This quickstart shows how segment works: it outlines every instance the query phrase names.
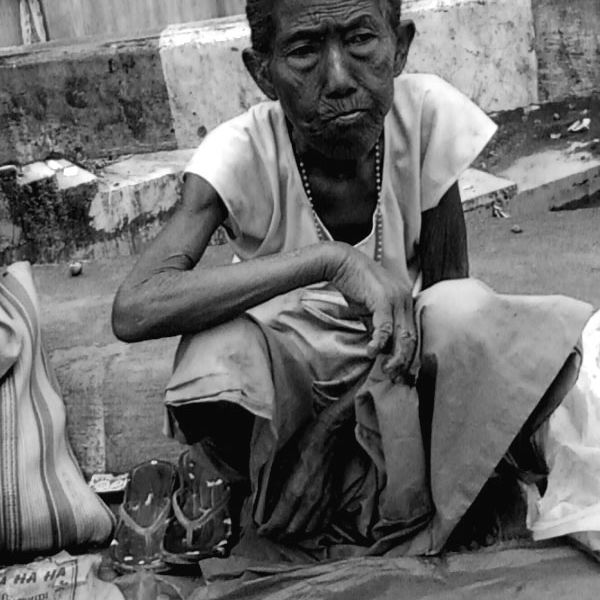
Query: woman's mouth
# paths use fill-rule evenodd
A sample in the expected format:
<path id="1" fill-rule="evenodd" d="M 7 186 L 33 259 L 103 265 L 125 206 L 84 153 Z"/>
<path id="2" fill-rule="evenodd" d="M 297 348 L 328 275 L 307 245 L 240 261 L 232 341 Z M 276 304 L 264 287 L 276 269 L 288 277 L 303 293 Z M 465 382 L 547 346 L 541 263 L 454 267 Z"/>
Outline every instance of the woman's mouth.
<path id="1" fill-rule="evenodd" d="M 360 109 L 339 113 L 332 116 L 327 120 L 339 123 L 349 124 L 359 120 L 363 117 L 366 111 Z"/>

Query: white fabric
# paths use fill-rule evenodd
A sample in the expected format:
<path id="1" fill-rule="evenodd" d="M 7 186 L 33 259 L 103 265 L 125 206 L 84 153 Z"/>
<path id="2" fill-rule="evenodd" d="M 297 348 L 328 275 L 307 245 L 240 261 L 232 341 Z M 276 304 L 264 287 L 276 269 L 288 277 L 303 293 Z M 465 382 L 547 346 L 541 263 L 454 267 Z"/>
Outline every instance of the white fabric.
<path id="1" fill-rule="evenodd" d="M 470 100 L 443 80 L 433 75 L 404 75 L 396 79 L 394 104 L 385 121 L 385 148 L 382 189 L 383 237 L 383 264 L 394 273 L 405 275 L 408 267 L 414 281 L 418 271 L 416 257 L 421 225 L 421 212 L 436 206 L 444 194 L 482 150 L 496 130 L 495 124 Z M 228 226 L 234 251 L 242 260 L 290 250 L 316 243 L 318 237 L 293 153 L 283 112 L 278 102 L 265 102 L 254 107 L 244 114 L 219 126 L 208 135 L 185 170 L 206 179 L 218 192 L 229 211 Z M 373 256 L 375 237 L 372 233 L 356 246 Z"/>
<path id="2" fill-rule="evenodd" d="M 422 212 L 436 206 L 444 194 L 481 151 L 496 129 L 495 124 L 467 98 L 440 78 L 430 75 L 405 75 L 396 79 L 394 104 L 385 121 L 385 144 L 381 204 L 383 219 L 383 267 L 402 280 L 411 280 L 417 293 L 419 277 L 418 249 Z M 319 239 L 294 156 L 284 115 L 278 102 L 267 102 L 256 106 L 246 113 L 216 128 L 199 147 L 187 169 L 211 183 L 227 207 L 231 247 L 241 260 L 287 251 L 317 243 Z M 338 291 L 325 284 L 316 284 L 272 299 L 248 312 L 264 324 L 290 337 L 314 369 L 313 376 L 318 382 L 350 378 L 368 362 L 366 347 L 368 339 L 364 325 L 349 312 L 346 301 Z M 356 247 L 374 257 L 374 228 Z M 357 344 L 357 327 L 365 334 Z M 315 356 L 322 358 L 316 366 L 311 358 Z"/>
<path id="3" fill-rule="evenodd" d="M 550 418 L 541 435 L 546 459 L 550 471 L 547 490 L 541 499 L 532 488 L 528 490 L 530 499 L 528 517 L 528 524 L 536 541 L 580 532 L 588 532 L 578 538 L 594 550 L 600 550 L 600 310 L 591 318 L 583 332 L 583 359 L 577 383 Z"/>

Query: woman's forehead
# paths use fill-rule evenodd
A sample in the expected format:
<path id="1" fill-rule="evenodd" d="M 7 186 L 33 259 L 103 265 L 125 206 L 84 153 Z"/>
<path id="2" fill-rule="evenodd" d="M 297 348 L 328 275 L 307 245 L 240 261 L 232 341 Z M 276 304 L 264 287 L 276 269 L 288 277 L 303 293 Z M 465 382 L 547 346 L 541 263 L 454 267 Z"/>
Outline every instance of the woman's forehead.
<path id="1" fill-rule="evenodd" d="M 311 28 L 323 26 L 325 22 L 341 26 L 364 17 L 381 18 L 384 14 L 383 7 L 387 0 L 275 0 L 273 13 L 277 34 L 286 33 L 293 29 Z"/>

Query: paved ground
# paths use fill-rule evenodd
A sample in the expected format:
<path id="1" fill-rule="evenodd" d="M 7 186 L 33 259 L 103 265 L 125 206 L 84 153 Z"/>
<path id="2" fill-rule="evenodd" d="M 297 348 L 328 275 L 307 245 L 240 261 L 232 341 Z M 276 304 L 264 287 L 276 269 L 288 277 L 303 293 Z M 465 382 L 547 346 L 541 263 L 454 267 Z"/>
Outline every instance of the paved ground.
<path id="1" fill-rule="evenodd" d="M 590 302 L 600 309 L 600 208 L 590 208 L 574 211 L 553 212 L 519 219 L 497 219 L 483 218 L 474 214 L 467 215 L 472 274 L 490 284 L 498 291 L 509 293 L 564 294 L 576 297 Z M 512 233 L 511 228 L 517 224 L 523 232 L 519 234 Z"/>
<path id="2" fill-rule="evenodd" d="M 119 283 L 133 264 L 132 258 L 106 262 L 86 263 L 82 277 L 71 279 L 65 266 L 38 266 L 34 269 L 42 301 L 42 316 L 46 331 L 47 344 L 69 408 L 69 430 L 79 458 L 88 473 L 101 470 L 122 471 L 150 456 L 173 458 L 180 448 L 161 436 L 162 417 L 161 404 L 162 391 L 168 377 L 176 340 L 145 343 L 128 346 L 117 341 L 112 334 L 109 321 L 112 299 Z M 472 274 L 498 290 L 509 293 L 562 293 L 586 300 L 600 308 L 600 208 L 592 208 L 576 211 L 550 213 L 518 220 L 523 233 L 513 234 L 510 229 L 518 222 L 514 219 L 492 219 L 488 213 L 468 213 Z M 212 248 L 206 263 L 228 261 L 228 248 Z"/>
<path id="3" fill-rule="evenodd" d="M 171 340 L 127 346 L 115 341 L 109 326 L 110 305 L 118 284 L 132 266 L 131 258 L 107 262 L 87 263 L 82 277 L 70 278 L 65 266 L 36 266 L 34 270 L 41 297 L 47 344 L 68 404 L 70 433 L 81 461 L 88 470 L 125 470 L 138 461 L 152 456 L 174 459 L 180 448 L 161 437 L 161 393 L 169 373 L 171 357 L 177 341 Z M 557 212 L 520 219 L 493 219 L 488 212 L 467 214 L 472 273 L 499 291 L 510 293 L 562 293 L 585 299 L 600 309 L 600 207 L 568 212 Z M 417 581 L 413 597 L 442 598 L 523 598 L 541 600 L 571 597 L 596 599 L 600 567 L 577 551 L 564 546 L 560 548 L 519 550 L 458 555 L 436 566 L 436 575 L 424 589 Z M 226 248 L 211 249 L 207 263 L 227 262 L 229 254 Z M 392 598 L 411 589 L 412 582 L 399 583 L 388 590 Z M 518 223 L 523 233 L 512 233 L 511 228 Z"/>
<path id="4" fill-rule="evenodd" d="M 551 150 L 573 151 L 573 144 L 586 147 L 593 155 L 600 156 L 600 93 L 593 93 L 589 96 L 535 106 L 490 114 L 500 127 L 497 133 L 476 161 L 474 166 L 497 173 L 501 172 L 512 164 L 517 158 Z M 574 132 L 568 130 L 577 120 L 590 119 L 589 128 Z"/>

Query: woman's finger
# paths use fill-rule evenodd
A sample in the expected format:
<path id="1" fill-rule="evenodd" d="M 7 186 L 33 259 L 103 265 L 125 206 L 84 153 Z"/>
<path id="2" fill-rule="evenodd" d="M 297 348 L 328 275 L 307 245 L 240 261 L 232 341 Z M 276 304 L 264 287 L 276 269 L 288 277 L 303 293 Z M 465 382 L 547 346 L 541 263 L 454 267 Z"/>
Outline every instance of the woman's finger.
<path id="1" fill-rule="evenodd" d="M 382 303 L 374 312 L 372 317 L 373 329 L 371 340 L 367 346 L 367 353 L 370 358 L 374 358 L 380 353 L 384 352 L 390 341 L 394 330 L 394 319 L 391 305 L 387 303 Z"/>
<path id="2" fill-rule="evenodd" d="M 384 372 L 393 379 L 406 375 L 414 358 L 417 345 L 417 337 L 413 314 L 412 299 L 403 303 L 397 308 L 393 342 L 394 348 L 391 356 L 385 363 L 383 367 Z"/>

